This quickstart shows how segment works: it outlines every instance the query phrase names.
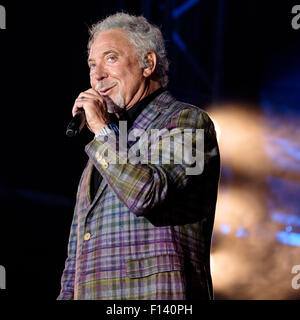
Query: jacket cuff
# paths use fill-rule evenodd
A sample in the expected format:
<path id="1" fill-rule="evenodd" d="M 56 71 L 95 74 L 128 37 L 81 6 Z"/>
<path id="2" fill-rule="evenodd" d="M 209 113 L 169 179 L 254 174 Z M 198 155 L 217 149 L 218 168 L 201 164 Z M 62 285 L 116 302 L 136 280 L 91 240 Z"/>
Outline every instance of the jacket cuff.
<path id="1" fill-rule="evenodd" d="M 94 164 L 99 171 L 105 175 L 109 175 L 111 173 L 114 177 L 118 177 L 121 173 L 122 169 L 115 164 L 124 164 L 128 161 L 126 157 L 122 160 L 120 156 L 120 152 L 116 150 L 118 150 L 118 140 L 116 136 L 112 130 L 109 135 L 100 135 L 92 140 L 85 148 L 87 154 Z"/>
<path id="2" fill-rule="evenodd" d="M 95 136 L 96 140 L 99 136 L 103 136 L 111 134 L 113 132 L 118 133 L 119 131 L 117 126 L 113 123 L 107 123 L 104 127 L 95 134 Z"/>

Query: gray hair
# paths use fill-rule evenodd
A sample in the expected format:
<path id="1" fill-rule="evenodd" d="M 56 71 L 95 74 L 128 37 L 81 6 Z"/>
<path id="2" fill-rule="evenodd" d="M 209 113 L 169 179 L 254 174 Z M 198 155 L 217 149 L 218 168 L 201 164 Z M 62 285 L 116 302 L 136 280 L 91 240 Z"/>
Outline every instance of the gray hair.
<path id="1" fill-rule="evenodd" d="M 166 51 L 163 37 L 160 29 L 156 26 L 151 24 L 142 16 L 136 16 L 123 13 L 117 13 L 106 18 L 91 26 L 89 30 L 90 37 L 88 44 L 88 54 L 90 51 L 91 46 L 96 38 L 101 32 L 112 29 L 121 29 L 125 31 L 131 44 L 135 47 L 138 60 L 141 68 L 145 68 L 148 66 L 145 58 L 148 51 L 155 51 L 157 58 L 157 64 L 154 72 L 158 76 L 160 83 L 164 88 L 167 85 L 168 81 L 167 73 L 169 64 L 166 55 Z"/>

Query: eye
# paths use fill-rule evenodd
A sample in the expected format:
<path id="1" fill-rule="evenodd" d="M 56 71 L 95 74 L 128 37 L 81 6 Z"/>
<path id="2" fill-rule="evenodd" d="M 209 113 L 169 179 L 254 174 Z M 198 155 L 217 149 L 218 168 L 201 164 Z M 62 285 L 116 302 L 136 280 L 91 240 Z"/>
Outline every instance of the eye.
<path id="1" fill-rule="evenodd" d="M 89 67 L 91 69 L 95 68 L 96 66 L 96 64 L 90 64 Z"/>
<path id="2" fill-rule="evenodd" d="M 116 61 L 116 57 L 114 56 L 108 56 L 107 59 L 108 62 L 115 62 Z"/>

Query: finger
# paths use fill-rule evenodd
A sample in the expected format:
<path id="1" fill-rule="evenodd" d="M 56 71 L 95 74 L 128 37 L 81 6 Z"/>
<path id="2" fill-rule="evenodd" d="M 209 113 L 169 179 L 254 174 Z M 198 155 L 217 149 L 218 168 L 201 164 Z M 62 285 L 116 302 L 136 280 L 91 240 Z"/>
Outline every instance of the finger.
<path id="1" fill-rule="evenodd" d="M 94 108 L 95 112 L 97 110 L 103 113 L 107 112 L 107 108 L 105 103 L 103 103 L 98 99 L 93 96 L 91 97 L 85 97 L 81 96 L 81 97 L 76 99 L 74 103 L 74 105 L 72 111 L 73 116 L 83 109 L 86 113 L 90 113 Z"/>
<path id="2" fill-rule="evenodd" d="M 77 99 L 82 99 L 80 100 L 84 99 L 93 98 L 97 98 L 96 96 L 91 94 L 92 93 L 82 92 L 78 95 Z"/>
<path id="3" fill-rule="evenodd" d="M 89 105 L 93 105 L 103 111 L 107 109 L 105 100 L 101 97 L 99 98 L 93 95 L 85 96 L 81 95 L 75 100 L 75 104 L 76 103 L 83 106 L 83 108 L 84 108 Z"/>
<path id="4" fill-rule="evenodd" d="M 102 96 L 98 93 L 98 92 L 91 88 L 91 89 L 85 91 L 80 93 L 78 97 L 78 98 L 83 97 L 95 97 L 101 100 L 102 102 L 103 100 Z"/>
<path id="5" fill-rule="evenodd" d="M 82 103 L 76 102 L 75 102 L 72 109 L 72 113 L 73 117 L 78 113 L 82 111 L 84 111 L 84 105 Z"/>
<path id="6" fill-rule="evenodd" d="M 98 91 L 97 91 L 93 88 L 91 88 L 85 91 L 88 93 L 90 93 L 94 95 L 98 96 L 102 97 L 101 96 Z"/>
<path id="7" fill-rule="evenodd" d="M 102 110 L 105 110 L 105 103 L 104 103 L 95 97 L 84 97 L 82 96 L 76 99 L 74 104 L 75 104 L 80 107 L 80 106 L 85 109 L 90 107 Z"/>
<path id="8" fill-rule="evenodd" d="M 105 104 L 106 104 L 104 100 L 101 96 L 96 96 L 92 94 L 88 93 L 81 93 L 75 101 L 75 103 L 83 104 L 84 103 L 90 103 L 97 106 L 102 109 L 105 108 Z"/>
<path id="9" fill-rule="evenodd" d="M 84 103 L 94 101 L 99 101 L 94 97 L 80 96 L 76 98 L 75 101 L 75 102 L 80 103 Z"/>

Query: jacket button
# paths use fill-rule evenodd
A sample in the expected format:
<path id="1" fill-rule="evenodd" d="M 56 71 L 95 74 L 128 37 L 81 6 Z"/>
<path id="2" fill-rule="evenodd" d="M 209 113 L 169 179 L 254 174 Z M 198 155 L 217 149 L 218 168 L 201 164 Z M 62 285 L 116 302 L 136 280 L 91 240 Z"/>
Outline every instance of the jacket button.
<path id="1" fill-rule="evenodd" d="M 102 167 L 103 169 L 107 169 L 109 165 L 108 164 L 105 160 L 102 162 Z"/>
<path id="2" fill-rule="evenodd" d="M 91 234 L 89 233 L 85 233 L 84 236 L 84 240 L 87 241 L 91 238 Z"/>

